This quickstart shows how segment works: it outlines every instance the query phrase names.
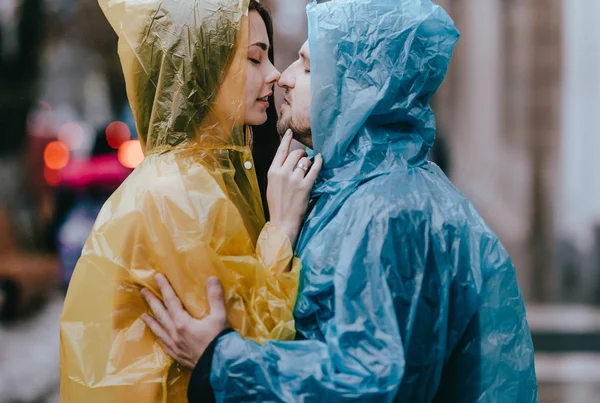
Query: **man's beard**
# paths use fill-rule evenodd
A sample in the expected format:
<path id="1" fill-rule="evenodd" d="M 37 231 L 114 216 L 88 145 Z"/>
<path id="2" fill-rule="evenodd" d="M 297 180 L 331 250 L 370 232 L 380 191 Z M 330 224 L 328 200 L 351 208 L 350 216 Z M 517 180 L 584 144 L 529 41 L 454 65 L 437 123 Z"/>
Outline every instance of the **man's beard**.
<path id="1" fill-rule="evenodd" d="M 309 124 L 297 124 L 292 117 L 285 119 L 279 119 L 277 123 L 277 129 L 280 136 L 283 136 L 289 128 L 293 133 L 293 138 L 299 142 L 310 148 L 314 147 L 313 146 L 312 139 L 312 132 Z"/>

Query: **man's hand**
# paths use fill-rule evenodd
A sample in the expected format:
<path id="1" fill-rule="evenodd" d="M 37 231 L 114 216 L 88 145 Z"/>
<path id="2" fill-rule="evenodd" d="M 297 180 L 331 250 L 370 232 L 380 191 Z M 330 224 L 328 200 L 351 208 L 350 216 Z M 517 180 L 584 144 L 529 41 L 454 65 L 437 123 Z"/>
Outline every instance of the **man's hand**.
<path id="1" fill-rule="evenodd" d="M 154 317 L 144 314 L 141 318 L 151 330 L 163 343 L 166 353 L 181 365 L 188 368 L 193 369 L 208 346 L 226 327 L 227 319 L 222 287 L 218 279 L 212 276 L 208 281 L 207 292 L 210 309 L 210 314 L 202 320 L 198 320 L 190 316 L 181 303 L 167 279 L 159 273 L 156 277 L 165 305 L 147 289 L 142 290 L 142 294 L 148 303 L 153 313 Z"/>

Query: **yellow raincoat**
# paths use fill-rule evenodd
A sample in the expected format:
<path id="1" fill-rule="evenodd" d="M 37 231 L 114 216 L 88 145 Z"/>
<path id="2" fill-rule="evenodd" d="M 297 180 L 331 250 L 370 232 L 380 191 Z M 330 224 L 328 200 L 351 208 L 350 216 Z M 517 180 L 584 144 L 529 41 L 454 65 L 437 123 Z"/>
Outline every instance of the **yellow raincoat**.
<path id="1" fill-rule="evenodd" d="M 139 317 L 149 310 L 140 293 L 143 286 L 159 295 L 153 276 L 159 271 L 167 276 L 189 312 L 200 319 L 209 312 L 205 293 L 208 277 L 217 275 L 224 285 L 229 324 L 245 337 L 261 342 L 268 339 L 291 339 L 294 335 L 292 310 L 296 299 L 299 264 L 294 258 L 289 239 L 274 227 L 265 223 L 249 141 L 242 127 L 248 39 L 247 0 L 100 0 L 100 5 L 119 37 L 119 52 L 126 80 L 128 94 L 146 158 L 107 202 L 100 213 L 77 266 L 69 288 L 61 321 L 61 402 L 75 403 L 154 402 L 185 402 L 189 372 L 174 364 Z M 285 272 L 291 261 L 293 270 Z"/>

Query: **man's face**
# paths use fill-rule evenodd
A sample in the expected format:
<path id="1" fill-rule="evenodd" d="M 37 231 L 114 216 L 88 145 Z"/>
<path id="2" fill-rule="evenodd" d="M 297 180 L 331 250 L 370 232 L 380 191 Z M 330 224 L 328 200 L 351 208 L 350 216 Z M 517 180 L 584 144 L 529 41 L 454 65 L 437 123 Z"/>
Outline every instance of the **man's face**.
<path id="1" fill-rule="evenodd" d="M 311 102 L 310 81 L 310 57 L 308 41 L 303 44 L 299 54 L 299 59 L 292 64 L 283 72 L 278 85 L 284 89 L 284 101 L 280 108 L 278 127 L 278 131 L 282 135 L 290 128 L 293 132 L 296 140 L 311 148 L 313 147 L 312 140 L 312 135 L 310 125 L 310 106 Z"/>

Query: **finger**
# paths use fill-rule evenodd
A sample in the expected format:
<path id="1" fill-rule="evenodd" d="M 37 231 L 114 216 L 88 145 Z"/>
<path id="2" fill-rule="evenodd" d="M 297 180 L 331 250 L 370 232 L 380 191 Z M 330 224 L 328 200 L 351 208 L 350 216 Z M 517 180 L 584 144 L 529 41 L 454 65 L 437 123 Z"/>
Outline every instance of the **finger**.
<path id="1" fill-rule="evenodd" d="M 312 164 L 312 163 L 309 158 L 305 157 L 302 157 L 294 169 L 293 176 L 295 176 L 299 178 L 299 179 L 303 179 L 309 170 Z M 304 169 L 301 168 L 300 165 L 303 165 Z"/>
<path id="2" fill-rule="evenodd" d="M 283 170 L 286 172 L 292 173 L 293 171 L 296 167 L 300 159 L 306 156 L 307 155 L 305 150 L 293 150 L 288 156 L 284 164 L 283 165 Z"/>
<path id="3" fill-rule="evenodd" d="M 191 318 L 187 311 L 183 307 L 181 302 L 168 280 L 163 274 L 157 274 L 155 277 L 160 289 L 169 316 L 177 332 L 182 331 Z"/>
<path id="4" fill-rule="evenodd" d="M 185 312 L 179 298 L 176 294 L 174 290 L 168 280 L 165 276 L 161 274 L 157 274 L 155 278 L 160 289 L 163 297 L 164 302 L 169 313 L 171 317 L 173 317 L 180 313 Z"/>
<path id="5" fill-rule="evenodd" d="M 186 368 L 193 369 L 194 369 L 194 367 L 190 368 L 186 365 L 185 366 L 183 358 L 180 355 L 176 353 L 174 349 L 169 347 L 170 346 L 163 345 L 164 349 L 167 355 L 170 357 L 176 362 Z"/>
<path id="6" fill-rule="evenodd" d="M 161 327 L 165 329 L 172 335 L 175 329 L 173 323 L 169 314 L 163 304 L 156 296 L 146 289 L 143 289 L 142 292 L 143 297 L 144 297 L 153 313 L 155 319 L 160 323 Z"/>
<path id="7" fill-rule="evenodd" d="M 292 130 L 288 129 L 282 139 L 272 163 L 273 166 L 281 167 L 284 163 L 288 155 L 292 140 Z"/>
<path id="8" fill-rule="evenodd" d="M 208 281 L 207 293 L 210 310 L 210 315 L 217 319 L 226 320 L 226 311 L 222 286 L 219 280 L 215 277 L 211 277 Z"/>
<path id="9" fill-rule="evenodd" d="M 157 338 L 166 346 L 173 347 L 174 343 L 168 332 L 164 329 L 156 319 L 146 314 L 142 314 L 142 320 Z"/>
<path id="10" fill-rule="evenodd" d="M 305 181 L 309 181 L 312 187 L 314 184 L 319 173 L 323 165 L 323 159 L 321 154 L 318 154 L 315 158 L 315 160 L 311 168 L 307 174 L 304 179 Z"/>

